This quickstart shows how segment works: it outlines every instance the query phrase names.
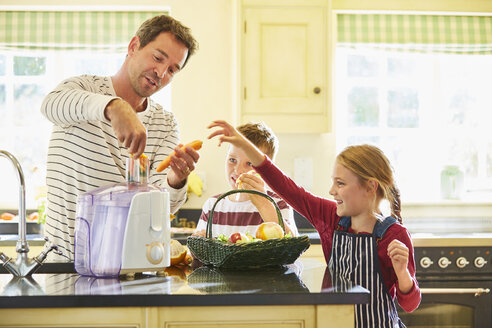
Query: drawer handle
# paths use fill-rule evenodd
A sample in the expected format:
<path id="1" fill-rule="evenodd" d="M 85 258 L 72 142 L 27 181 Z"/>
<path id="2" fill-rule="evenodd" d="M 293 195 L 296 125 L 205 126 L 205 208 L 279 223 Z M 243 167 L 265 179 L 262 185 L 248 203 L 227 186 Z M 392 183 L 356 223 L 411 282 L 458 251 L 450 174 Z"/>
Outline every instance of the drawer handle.
<path id="1" fill-rule="evenodd" d="M 491 292 L 489 288 L 421 288 L 421 293 L 424 294 L 473 294 L 477 297 L 483 294 L 487 294 Z"/>

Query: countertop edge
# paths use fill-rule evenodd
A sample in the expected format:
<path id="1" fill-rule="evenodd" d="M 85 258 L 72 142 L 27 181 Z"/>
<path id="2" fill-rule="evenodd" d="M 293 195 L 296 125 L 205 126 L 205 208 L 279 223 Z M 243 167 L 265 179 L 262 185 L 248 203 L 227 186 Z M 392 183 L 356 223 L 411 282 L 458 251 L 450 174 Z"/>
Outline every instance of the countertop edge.
<path id="1" fill-rule="evenodd" d="M 353 304 L 368 304 L 370 296 L 369 291 L 359 291 L 357 292 L 344 293 L 310 294 L 312 293 L 302 294 L 279 293 L 273 294 L 231 294 L 209 295 L 92 295 L 70 295 L 48 296 L 44 295 L 32 296 L 0 296 L 0 308 L 56 308 L 79 307 L 158 307 L 181 306 L 232 306 L 275 305 L 330 305 Z"/>

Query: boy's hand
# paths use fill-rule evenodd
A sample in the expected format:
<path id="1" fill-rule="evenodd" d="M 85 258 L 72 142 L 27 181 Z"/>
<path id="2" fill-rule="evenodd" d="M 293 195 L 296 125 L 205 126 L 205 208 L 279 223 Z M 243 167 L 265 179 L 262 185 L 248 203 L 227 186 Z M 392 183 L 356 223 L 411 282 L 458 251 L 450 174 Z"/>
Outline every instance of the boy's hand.
<path id="1" fill-rule="evenodd" d="M 264 188 L 264 182 L 260 175 L 253 170 L 241 174 L 236 181 L 236 185 L 237 189 L 252 189 L 257 190 L 263 192 Z M 249 188 L 244 188 L 242 187 L 243 183 L 245 180 L 247 184 L 249 179 Z M 261 189 L 257 189 L 253 187 L 257 184 L 254 182 L 257 182 L 261 184 Z M 252 179 L 251 181 L 250 177 L 255 177 L 259 179 Z"/>
<path id="2" fill-rule="evenodd" d="M 220 128 L 208 136 L 208 140 L 216 136 L 219 136 L 219 147 L 223 142 L 227 142 L 243 150 L 249 159 L 253 166 L 258 166 L 265 160 L 265 155 L 253 144 L 246 138 L 241 134 L 231 125 L 227 122 L 222 120 L 216 120 L 211 123 L 208 127 L 209 129 L 215 127 Z"/>
<path id="3" fill-rule="evenodd" d="M 253 170 L 249 171 L 249 172 L 241 174 L 238 179 L 237 189 L 246 189 L 255 190 L 266 194 L 266 190 L 264 180 Z M 263 204 L 271 202 L 264 197 L 258 195 L 250 194 L 246 194 L 257 208 Z"/>

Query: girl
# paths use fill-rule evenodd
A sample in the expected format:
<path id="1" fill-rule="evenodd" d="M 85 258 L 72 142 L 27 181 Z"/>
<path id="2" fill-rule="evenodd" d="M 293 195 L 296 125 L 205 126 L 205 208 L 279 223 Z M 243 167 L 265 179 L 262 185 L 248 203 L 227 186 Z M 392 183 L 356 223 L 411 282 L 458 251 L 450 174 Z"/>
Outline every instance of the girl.
<path id="1" fill-rule="evenodd" d="M 214 121 L 208 128 L 219 127 L 208 138 L 219 136 L 219 147 L 224 141 L 244 150 L 257 172 L 272 189 L 298 212 L 309 220 L 319 233 L 324 255 L 329 267 L 333 274 L 335 284 L 341 284 L 345 281 L 350 281 L 371 291 L 371 299 L 369 304 L 356 305 L 356 327 L 404 327 L 398 316 L 394 301 L 395 295 L 402 309 L 409 313 L 417 308 L 422 298 L 415 275 L 415 267 L 412 242 L 408 230 L 401 225 L 399 192 L 394 183 L 391 166 L 387 158 L 377 147 L 366 145 L 348 147 L 337 156 L 333 173 L 333 185 L 329 192 L 333 196 L 335 201 L 313 195 L 296 184 L 278 168 L 260 151 L 226 121 Z M 380 203 L 384 198 L 391 203 L 392 215 L 384 219 L 380 214 Z M 242 180 L 246 181 L 249 177 L 245 176 Z"/>

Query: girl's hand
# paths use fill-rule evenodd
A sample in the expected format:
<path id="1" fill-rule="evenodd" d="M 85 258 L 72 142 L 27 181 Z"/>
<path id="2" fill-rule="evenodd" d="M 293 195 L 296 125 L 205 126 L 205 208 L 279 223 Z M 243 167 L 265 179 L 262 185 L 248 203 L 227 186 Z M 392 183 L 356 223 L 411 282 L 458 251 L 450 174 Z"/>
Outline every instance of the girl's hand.
<path id="1" fill-rule="evenodd" d="M 413 286 L 413 281 L 409 272 L 407 268 L 408 266 L 409 251 L 406 245 L 398 240 L 396 238 L 390 242 L 387 249 L 387 253 L 392 262 L 392 265 L 398 280 L 398 286 L 399 290 L 405 293 L 409 292 Z"/>
<path id="2" fill-rule="evenodd" d="M 227 122 L 222 120 L 216 120 L 211 123 L 207 128 L 220 128 L 213 132 L 208 136 L 208 140 L 216 136 L 219 136 L 219 147 L 223 142 L 227 142 L 243 150 L 249 159 L 253 166 L 258 166 L 265 160 L 265 156 L 257 147 L 241 134 L 231 125 Z"/>
<path id="3" fill-rule="evenodd" d="M 227 122 L 222 120 L 216 120 L 211 123 L 208 127 L 208 129 L 217 127 L 221 129 L 216 130 L 208 136 L 208 140 L 216 136 L 220 136 L 219 139 L 219 146 L 224 142 L 230 143 L 238 147 L 245 143 L 245 138 L 231 125 Z"/>
<path id="4" fill-rule="evenodd" d="M 392 265 L 397 275 L 406 271 L 407 269 L 409 252 L 407 246 L 403 243 L 396 239 L 393 239 L 388 246 L 387 253 L 390 258 L 392 262 Z"/>

